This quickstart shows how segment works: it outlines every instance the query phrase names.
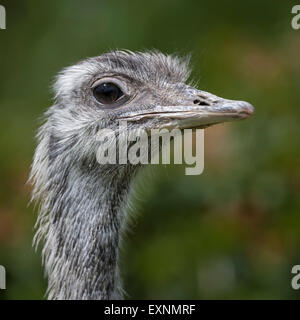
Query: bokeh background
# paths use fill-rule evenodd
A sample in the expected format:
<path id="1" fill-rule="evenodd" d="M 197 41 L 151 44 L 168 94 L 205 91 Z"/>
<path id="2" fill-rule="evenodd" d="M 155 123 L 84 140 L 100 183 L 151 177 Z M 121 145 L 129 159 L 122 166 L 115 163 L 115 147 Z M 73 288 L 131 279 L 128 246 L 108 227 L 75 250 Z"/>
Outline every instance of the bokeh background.
<path id="1" fill-rule="evenodd" d="M 30 187 L 25 185 L 35 145 L 34 136 L 39 124 L 39 118 L 52 102 L 51 83 L 60 69 L 88 56 L 94 56 L 114 48 L 140 50 L 155 48 L 167 53 L 192 54 L 193 78 L 198 79 L 200 88 L 224 97 L 249 101 L 256 107 L 256 115 L 247 121 L 216 126 L 205 130 L 205 170 L 201 176 L 185 176 L 183 166 L 157 166 L 146 169 L 139 177 L 136 186 L 135 206 L 136 216 L 129 233 L 122 256 L 122 267 L 125 286 L 130 299 L 161 299 L 298 299 L 300 292 L 291 288 L 291 267 L 300 263 L 300 202 L 299 198 L 300 176 L 299 166 L 300 64 L 300 31 L 293 30 L 291 25 L 293 1 L 251 0 L 247 1 L 187 0 L 116 1 L 92 0 L 39 1 L 35 0 L 8 1 L 0 0 L 7 10 L 7 29 L 0 31 L 0 262 L 7 269 L 7 290 L 0 290 L 0 299 L 44 299 L 45 286 L 39 253 L 33 251 L 31 244 L 36 213 L 33 207 L 28 205 Z"/>

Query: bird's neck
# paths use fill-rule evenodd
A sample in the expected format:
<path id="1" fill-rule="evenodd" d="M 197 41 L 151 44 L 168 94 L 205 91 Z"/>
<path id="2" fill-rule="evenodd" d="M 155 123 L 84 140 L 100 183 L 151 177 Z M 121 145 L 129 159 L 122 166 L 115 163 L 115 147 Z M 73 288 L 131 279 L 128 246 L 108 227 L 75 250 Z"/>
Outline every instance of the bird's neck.
<path id="1" fill-rule="evenodd" d="M 122 229 L 124 224 L 124 213 L 134 169 L 129 167 L 119 168 L 117 173 L 106 175 L 114 178 L 107 179 L 105 173 L 93 168 L 93 172 L 77 167 L 72 167 L 64 171 L 65 179 L 59 182 L 50 193 L 51 210 L 45 222 L 40 221 L 40 232 L 45 239 L 45 243 L 43 252 L 45 266 L 48 277 L 48 298 L 53 299 L 122 299 L 122 291 L 118 267 L 118 251 Z"/>

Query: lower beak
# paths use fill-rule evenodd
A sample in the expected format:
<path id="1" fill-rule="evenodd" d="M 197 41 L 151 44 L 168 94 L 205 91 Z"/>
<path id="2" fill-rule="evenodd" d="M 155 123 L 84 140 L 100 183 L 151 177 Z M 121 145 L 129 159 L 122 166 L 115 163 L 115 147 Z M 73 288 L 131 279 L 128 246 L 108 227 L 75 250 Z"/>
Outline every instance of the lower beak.
<path id="1" fill-rule="evenodd" d="M 190 128 L 204 128 L 211 125 L 219 123 L 244 119 L 250 117 L 254 112 L 254 108 L 250 103 L 243 101 L 228 100 L 216 96 L 206 92 L 194 89 L 198 94 L 189 95 L 188 100 L 192 102 L 188 105 L 156 106 L 150 109 L 135 113 L 135 115 L 123 114 L 122 119 L 133 122 L 138 122 L 152 119 L 156 123 L 155 127 L 167 127 L 183 129 Z"/>

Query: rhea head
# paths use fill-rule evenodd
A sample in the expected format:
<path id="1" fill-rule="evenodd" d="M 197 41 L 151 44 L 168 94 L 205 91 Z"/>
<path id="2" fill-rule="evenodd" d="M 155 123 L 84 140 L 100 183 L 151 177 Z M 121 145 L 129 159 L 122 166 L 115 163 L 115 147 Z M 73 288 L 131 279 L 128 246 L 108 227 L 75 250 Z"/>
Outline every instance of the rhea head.
<path id="1" fill-rule="evenodd" d="M 208 92 L 197 89 L 186 83 L 190 74 L 188 67 L 189 58 L 181 58 L 156 52 L 135 53 L 127 51 L 116 51 L 93 58 L 88 59 L 64 70 L 59 76 L 55 85 L 56 97 L 56 105 L 53 109 L 53 116 L 63 117 L 64 121 L 58 119 L 55 128 L 59 129 L 59 123 L 63 132 L 67 131 L 75 134 L 84 128 L 94 129 L 109 128 L 115 129 L 119 120 L 126 120 L 129 127 L 148 130 L 153 128 L 157 129 L 166 128 L 204 128 L 213 124 L 247 118 L 253 113 L 254 109 L 248 102 L 224 99 Z M 81 140 L 86 147 L 92 142 Z"/>
<path id="2" fill-rule="evenodd" d="M 31 176 L 34 185 L 33 198 L 41 202 L 37 225 L 36 241 L 44 240 L 43 258 L 48 279 L 48 297 L 54 299 L 109 299 L 122 297 L 122 291 L 118 269 L 118 250 L 120 243 L 120 232 L 122 228 L 130 183 L 137 166 L 125 165 L 101 166 L 96 160 L 96 152 L 98 147 L 97 134 L 103 128 L 117 129 L 119 120 L 126 120 L 128 129 L 151 129 L 174 128 L 203 128 L 213 124 L 247 118 L 253 113 L 253 107 L 247 102 L 224 99 L 212 94 L 195 88 L 186 83 L 189 76 L 188 60 L 156 52 L 135 53 L 127 51 L 115 51 L 96 57 L 87 59 L 63 70 L 59 75 L 55 84 L 55 103 L 46 113 L 46 120 L 39 133 L 39 144 L 35 153 Z"/>

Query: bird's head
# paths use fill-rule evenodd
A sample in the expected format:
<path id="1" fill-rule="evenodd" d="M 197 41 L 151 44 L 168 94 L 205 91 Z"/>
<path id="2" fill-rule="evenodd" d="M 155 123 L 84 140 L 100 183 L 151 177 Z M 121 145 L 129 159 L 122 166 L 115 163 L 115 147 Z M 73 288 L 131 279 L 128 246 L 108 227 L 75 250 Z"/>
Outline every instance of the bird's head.
<path id="1" fill-rule="evenodd" d="M 59 75 L 55 84 L 55 103 L 46 113 L 46 120 L 39 132 L 39 142 L 35 154 L 30 178 L 34 185 L 33 200 L 40 200 L 40 210 L 36 226 L 35 244 L 44 239 L 43 257 L 46 273 L 49 278 L 48 290 L 50 299 L 114 299 L 120 297 L 117 270 L 119 235 L 124 219 L 123 209 L 125 205 L 131 181 L 139 166 L 126 163 L 99 165 L 96 155 L 100 145 L 98 137 L 104 128 L 116 134 L 114 141 L 120 137 L 119 125 L 120 121 L 126 121 L 128 130 L 145 129 L 147 143 L 149 130 L 166 128 L 170 129 L 201 128 L 220 122 L 248 118 L 253 112 L 253 107 L 246 102 L 227 100 L 194 88 L 186 83 L 189 76 L 188 60 L 156 52 L 135 53 L 123 51 L 115 51 L 94 58 L 90 58 L 63 70 Z"/>
<path id="2" fill-rule="evenodd" d="M 56 103 L 49 111 L 52 131 L 51 138 L 57 144 L 69 141 L 74 146 L 82 145 L 88 153 L 95 151 L 91 149 L 87 150 L 87 146 L 95 146 L 91 140 L 95 137 L 99 130 L 105 128 L 116 130 L 119 120 L 126 120 L 129 127 L 139 129 L 184 128 L 204 128 L 210 125 L 228 121 L 244 119 L 253 114 L 254 108 L 248 102 L 225 99 L 204 91 L 195 88 L 186 83 L 189 76 L 188 59 L 155 52 L 136 53 L 125 51 L 115 51 L 92 58 L 87 59 L 63 70 L 58 77 L 55 84 L 56 98 Z M 59 151 L 58 146 L 52 150 Z"/>

